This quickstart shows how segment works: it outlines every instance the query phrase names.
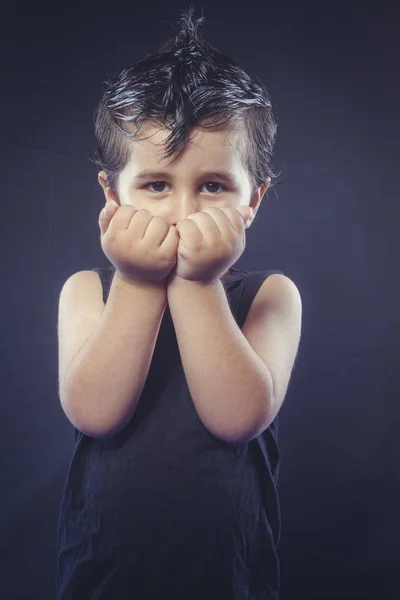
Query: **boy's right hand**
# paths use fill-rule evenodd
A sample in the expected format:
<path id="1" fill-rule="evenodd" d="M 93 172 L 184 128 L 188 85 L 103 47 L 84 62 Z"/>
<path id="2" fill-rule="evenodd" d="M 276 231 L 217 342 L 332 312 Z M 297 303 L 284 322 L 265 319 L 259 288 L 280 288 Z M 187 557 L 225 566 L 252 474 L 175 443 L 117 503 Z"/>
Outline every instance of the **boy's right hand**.
<path id="1" fill-rule="evenodd" d="M 169 226 L 164 218 L 154 215 L 147 209 L 136 209 L 130 205 L 119 205 L 113 201 L 107 201 L 106 206 L 107 213 L 103 209 L 99 216 L 99 224 L 102 250 L 114 267 L 123 277 L 132 281 L 145 281 L 158 284 L 166 280 L 169 274 L 176 264 L 179 241 L 179 234 L 174 226 Z"/>

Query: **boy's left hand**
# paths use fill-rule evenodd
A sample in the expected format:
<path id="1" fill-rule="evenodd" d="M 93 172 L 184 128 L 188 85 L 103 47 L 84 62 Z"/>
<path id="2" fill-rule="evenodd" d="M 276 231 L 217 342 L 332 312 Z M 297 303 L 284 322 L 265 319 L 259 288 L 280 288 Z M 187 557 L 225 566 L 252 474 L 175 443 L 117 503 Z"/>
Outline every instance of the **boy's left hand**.
<path id="1" fill-rule="evenodd" d="M 250 216 L 250 208 L 246 205 L 233 208 L 223 208 L 211 207 L 195 213 L 180 221 L 175 225 L 180 237 L 177 255 L 177 262 L 168 279 L 169 284 L 177 278 L 201 282 L 207 285 L 214 283 L 238 260 L 245 248 L 245 223 Z"/>

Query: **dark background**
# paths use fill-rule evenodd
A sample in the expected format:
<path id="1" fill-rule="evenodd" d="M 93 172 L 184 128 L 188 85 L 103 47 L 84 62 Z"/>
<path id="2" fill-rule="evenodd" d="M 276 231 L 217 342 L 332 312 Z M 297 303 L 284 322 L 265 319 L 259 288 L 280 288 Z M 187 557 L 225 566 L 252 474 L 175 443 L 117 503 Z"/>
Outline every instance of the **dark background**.
<path id="1" fill-rule="evenodd" d="M 349 2 L 238 3 L 194 2 L 197 16 L 207 17 L 201 31 L 208 41 L 232 56 L 252 76 L 266 82 L 279 124 L 274 164 L 282 172 L 280 184 L 268 194 L 247 237 L 247 248 L 236 267 L 252 270 L 280 269 L 296 283 L 303 298 L 303 332 L 298 360 L 280 417 L 282 535 L 280 544 L 282 600 L 369 599 L 400 599 L 398 572 L 400 559 L 399 394 L 399 248 L 396 242 L 399 219 L 399 25 L 396 3 Z M 94 147 L 92 116 L 108 75 L 143 57 L 174 32 L 171 26 L 187 3 L 58 3 L 50 6 L 19 1 L 2 8 L 0 62 L 2 87 L 0 96 L 1 208 L 1 431 L 0 592 L 1 600 L 55 599 L 55 553 L 58 510 L 72 448 L 72 427 L 60 407 L 57 386 L 57 314 L 59 293 L 64 282 L 73 272 L 109 264 L 99 245 L 98 215 L 105 201 L 91 158 Z"/>

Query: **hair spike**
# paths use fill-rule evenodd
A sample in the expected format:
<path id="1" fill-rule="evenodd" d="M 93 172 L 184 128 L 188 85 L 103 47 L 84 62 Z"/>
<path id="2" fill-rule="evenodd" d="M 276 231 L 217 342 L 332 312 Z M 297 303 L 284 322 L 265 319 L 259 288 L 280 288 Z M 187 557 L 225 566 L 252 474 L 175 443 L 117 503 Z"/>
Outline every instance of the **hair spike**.
<path id="1" fill-rule="evenodd" d="M 233 59 L 209 44 L 201 35 L 200 28 L 206 17 L 195 18 L 193 4 L 182 11 L 174 36 L 161 44 L 156 52 L 111 76 L 94 115 L 96 146 L 93 163 L 106 172 L 109 186 L 117 191 L 119 174 L 129 159 L 132 147 L 130 140 L 140 139 L 140 127 L 149 120 L 169 130 L 169 134 L 165 141 L 166 151 L 163 158 L 178 158 L 183 150 L 193 128 L 209 131 L 228 129 L 238 131 L 240 126 L 245 129 L 240 141 L 243 163 L 248 173 L 253 189 L 277 178 L 271 164 L 277 127 L 267 89 L 262 83 L 253 82 L 250 78 Z"/>
<path id="2" fill-rule="evenodd" d="M 181 16 L 178 22 L 180 29 L 176 38 L 176 44 L 179 45 L 183 40 L 183 42 L 187 39 L 191 40 L 202 41 L 201 35 L 199 32 L 199 30 L 205 20 L 204 16 L 194 19 L 194 13 L 195 9 L 193 5 L 191 5 L 187 8 L 183 9 Z"/>

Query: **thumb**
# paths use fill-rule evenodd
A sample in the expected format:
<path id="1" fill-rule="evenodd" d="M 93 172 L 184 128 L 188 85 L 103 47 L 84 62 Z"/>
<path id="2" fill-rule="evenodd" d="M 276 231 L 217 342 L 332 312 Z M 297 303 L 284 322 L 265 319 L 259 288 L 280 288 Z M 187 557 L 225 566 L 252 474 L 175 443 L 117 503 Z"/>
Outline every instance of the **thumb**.
<path id="1" fill-rule="evenodd" d="M 99 217 L 99 225 L 102 235 L 104 235 L 108 229 L 109 223 L 119 207 L 117 203 L 113 201 L 107 201 L 104 208 L 101 211 Z"/>
<path id="2" fill-rule="evenodd" d="M 245 224 L 251 219 L 254 217 L 254 212 L 252 208 L 247 205 L 241 205 L 237 207 L 236 207 L 239 212 L 241 215 Z"/>

